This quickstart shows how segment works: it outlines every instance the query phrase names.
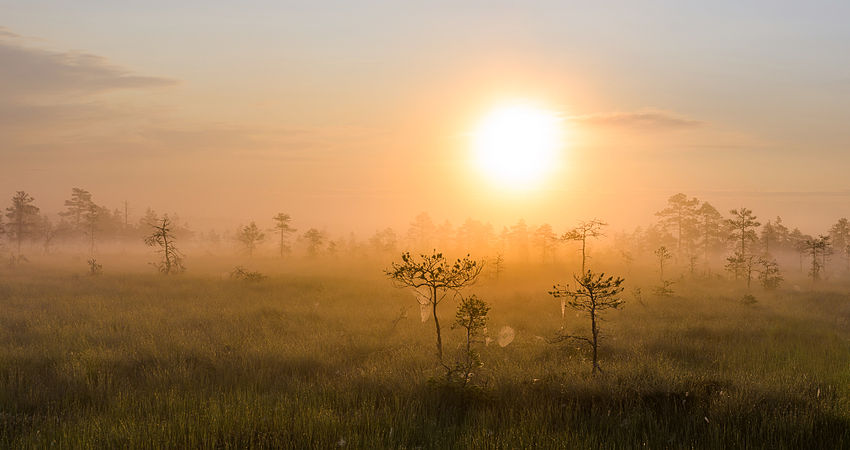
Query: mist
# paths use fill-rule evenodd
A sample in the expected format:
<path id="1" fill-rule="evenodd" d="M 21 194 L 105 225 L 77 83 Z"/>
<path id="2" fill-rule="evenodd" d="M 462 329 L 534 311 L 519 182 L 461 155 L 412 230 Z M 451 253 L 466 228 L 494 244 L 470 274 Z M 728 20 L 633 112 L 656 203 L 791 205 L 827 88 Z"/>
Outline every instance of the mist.
<path id="1" fill-rule="evenodd" d="M 0 4 L 0 448 L 417 448 L 850 448 L 850 129 L 850 2 L 614 2 L 345 2 L 127 2 L 28 0 Z"/>

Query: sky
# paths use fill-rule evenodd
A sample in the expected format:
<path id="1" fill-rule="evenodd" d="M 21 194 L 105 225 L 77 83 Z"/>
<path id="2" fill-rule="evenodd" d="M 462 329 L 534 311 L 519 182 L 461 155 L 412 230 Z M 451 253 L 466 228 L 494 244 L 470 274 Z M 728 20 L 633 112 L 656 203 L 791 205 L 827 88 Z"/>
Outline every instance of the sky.
<path id="1" fill-rule="evenodd" d="M 25 189 L 45 212 L 57 212 L 73 186 L 90 190 L 97 202 L 113 208 L 127 200 L 137 218 L 146 208 L 177 213 L 199 230 L 230 227 L 253 220 L 263 224 L 280 211 L 291 213 L 297 226 L 366 233 L 385 226 L 404 227 L 421 210 L 459 225 L 467 216 L 507 226 L 519 219 L 563 228 L 588 217 L 603 218 L 620 230 L 649 222 L 670 196 L 680 191 L 714 203 L 721 211 L 745 205 L 765 220 L 780 214 L 786 223 L 816 234 L 850 210 L 850 2 L 670 1 L 421 2 L 153 1 L 149 2 L 0 0 L 0 197 Z M 557 114 L 565 130 L 564 145 L 546 178 L 535 189 L 513 190 L 486 180 L 471 161 L 470 136 L 479 120 L 499 105 L 517 101 L 531 102 Z"/>

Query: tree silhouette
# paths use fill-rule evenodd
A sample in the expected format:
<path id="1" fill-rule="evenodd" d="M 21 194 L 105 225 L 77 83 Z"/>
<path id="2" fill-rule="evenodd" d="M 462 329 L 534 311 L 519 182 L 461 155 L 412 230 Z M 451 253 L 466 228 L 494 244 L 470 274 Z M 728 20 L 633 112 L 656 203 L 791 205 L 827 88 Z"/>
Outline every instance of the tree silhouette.
<path id="1" fill-rule="evenodd" d="M 396 251 L 398 240 L 395 231 L 390 227 L 377 231 L 369 240 L 369 244 L 376 253 L 381 254 L 391 253 Z"/>
<path id="2" fill-rule="evenodd" d="M 486 329 L 490 307 L 488 304 L 474 295 L 462 299 L 456 312 L 454 325 L 463 329 L 465 333 L 465 342 L 464 361 L 457 365 L 455 369 L 448 373 L 449 378 L 453 372 L 461 374 L 461 380 L 465 385 L 469 382 L 472 375 L 472 371 L 482 365 L 479 353 L 473 349 L 472 344 L 480 342 L 479 338 Z"/>
<path id="3" fill-rule="evenodd" d="M 783 280 L 779 266 L 775 259 L 760 258 L 759 260 L 758 277 L 763 287 L 768 290 L 773 290 L 777 289 Z"/>
<path id="4" fill-rule="evenodd" d="M 582 263 L 581 267 L 582 273 L 585 273 L 587 254 L 587 242 L 588 238 L 600 237 L 605 235 L 601 231 L 602 227 L 607 226 L 607 223 L 596 219 L 591 219 L 593 220 L 580 222 L 578 226 L 570 230 L 563 235 L 561 239 L 567 241 L 580 241 L 582 245 L 581 251 L 582 253 Z"/>
<path id="5" fill-rule="evenodd" d="M 659 263 L 659 267 L 660 279 L 663 283 L 664 279 L 664 263 L 668 260 L 672 258 L 672 256 L 665 246 L 662 246 L 656 249 L 654 253 Z"/>
<path id="6" fill-rule="evenodd" d="M 829 236 L 833 247 L 837 249 L 844 256 L 846 264 L 845 270 L 850 271 L 850 253 L 847 251 L 850 245 L 850 221 L 846 218 L 841 218 L 829 229 Z"/>
<path id="7" fill-rule="evenodd" d="M 519 219 L 516 224 L 510 227 L 509 238 L 510 246 L 515 256 L 525 262 L 528 262 L 529 256 L 529 236 L 528 227 L 524 219 Z"/>
<path id="8" fill-rule="evenodd" d="M 185 268 L 182 263 L 183 257 L 175 245 L 175 238 L 172 232 L 172 223 L 167 214 L 155 224 L 151 225 L 154 230 L 152 234 L 146 236 L 144 240 L 147 246 L 157 247 L 157 251 L 161 256 L 161 261 L 157 263 L 152 263 L 162 274 L 175 274 L 183 272 Z"/>
<path id="9" fill-rule="evenodd" d="M 761 230 L 760 237 L 761 242 L 763 247 L 763 253 L 766 255 L 770 255 L 771 251 L 771 244 L 773 243 L 775 248 L 778 239 L 778 232 L 776 227 L 769 219 L 763 226 Z"/>
<path id="10" fill-rule="evenodd" d="M 72 191 L 70 199 L 64 201 L 64 205 L 67 209 L 64 211 L 59 213 L 60 216 L 69 218 L 74 227 L 79 230 L 83 222 L 85 214 L 89 211 L 92 204 L 92 194 L 87 190 L 74 187 Z"/>
<path id="11" fill-rule="evenodd" d="M 683 254 L 682 249 L 684 240 L 690 240 L 694 233 L 694 228 L 696 223 L 697 211 L 700 201 L 696 198 L 689 199 L 683 192 L 672 196 L 668 199 L 666 208 L 656 213 L 656 216 L 661 217 L 661 222 L 666 228 L 675 230 L 676 234 L 676 251 L 677 255 Z"/>
<path id="12" fill-rule="evenodd" d="M 558 241 L 558 237 L 554 232 L 551 225 L 547 224 L 543 224 L 536 229 L 533 234 L 533 241 L 536 247 L 540 250 L 541 262 L 546 263 L 547 261 L 554 260 L 554 254 L 555 246 Z"/>
<path id="13" fill-rule="evenodd" d="M 811 268 L 809 274 L 811 276 L 813 284 L 820 280 L 823 269 L 823 261 L 825 260 L 826 254 L 830 246 L 830 236 L 819 235 L 819 238 L 809 238 L 802 242 L 800 247 L 812 258 L 811 263 Z"/>
<path id="14" fill-rule="evenodd" d="M 419 250 L 429 248 L 433 239 L 436 227 L 428 213 L 422 212 L 416 216 L 411 224 L 407 234 L 408 239 L 412 247 Z"/>
<path id="15" fill-rule="evenodd" d="M 570 339 L 580 340 L 588 343 L 592 350 L 592 375 L 601 370 L 598 361 L 598 348 L 600 329 L 598 323 L 601 313 L 610 309 L 619 309 L 625 302 L 618 296 L 624 289 L 622 285 L 624 281 L 622 278 L 610 276 L 606 278 L 604 272 L 596 275 L 589 270 L 580 277 L 574 276 L 576 286 L 573 290 L 568 286 L 555 285 L 549 294 L 556 298 L 566 298 L 569 306 L 578 311 L 586 312 L 591 322 L 591 337 L 569 335 L 562 332 L 549 342 L 559 342 Z"/>
<path id="16" fill-rule="evenodd" d="M 307 243 L 307 252 L 308 256 L 313 257 L 317 256 L 321 247 L 324 243 L 326 237 L 324 233 L 315 228 L 311 228 L 305 232 L 303 236 Z"/>
<path id="17" fill-rule="evenodd" d="M 740 250 L 736 250 L 733 255 L 727 258 L 726 270 L 733 274 L 736 281 L 742 277 L 746 280 L 747 290 L 751 287 L 752 274 L 759 262 L 759 258 L 751 254 L 742 254 Z"/>
<path id="18" fill-rule="evenodd" d="M 240 228 L 236 238 L 244 246 L 248 253 L 249 257 L 251 257 L 257 245 L 265 239 L 265 235 L 258 227 L 254 221 L 250 221 L 249 225 Z"/>
<path id="19" fill-rule="evenodd" d="M 804 235 L 798 228 L 794 228 L 789 234 L 789 241 L 790 243 L 798 254 L 799 260 L 799 271 L 802 273 L 804 269 L 803 268 L 804 259 L 807 254 L 807 248 L 806 241 L 812 239 L 812 237 L 808 235 Z"/>
<path id="20" fill-rule="evenodd" d="M 17 191 L 12 198 L 12 205 L 6 208 L 6 216 L 8 220 L 6 226 L 6 230 L 10 238 L 16 242 L 18 256 L 21 256 L 21 251 L 22 241 L 26 238 L 33 237 L 38 228 L 39 222 L 39 208 L 34 205 L 34 198 L 24 191 Z"/>
<path id="21" fill-rule="evenodd" d="M 392 263 L 391 268 L 384 272 L 397 287 L 411 287 L 418 290 L 427 290 L 426 304 L 431 307 L 436 333 L 437 356 L 441 364 L 443 359 L 441 332 L 437 311 L 437 305 L 450 293 L 459 294 L 461 290 L 474 284 L 480 274 L 484 263 L 470 259 L 469 255 L 452 263 L 441 254 L 435 251 L 430 255 L 422 254 L 418 257 L 413 257 L 408 251 L 402 254 L 400 263 Z"/>
<path id="22" fill-rule="evenodd" d="M 494 277 L 497 281 L 500 279 L 501 275 L 504 271 L 504 258 L 502 253 L 497 253 L 496 257 L 492 260 L 493 272 Z"/>
<path id="23" fill-rule="evenodd" d="M 90 201 L 83 215 L 81 224 L 85 225 L 85 233 L 88 235 L 90 243 L 90 256 L 94 256 L 95 241 L 98 228 L 98 224 L 104 212 L 108 214 L 108 211 L 104 211 L 103 209 Z"/>
<path id="24" fill-rule="evenodd" d="M 290 226 L 291 218 L 289 214 L 283 213 L 282 212 L 273 217 L 274 222 L 275 220 L 274 230 L 279 233 L 279 256 L 282 258 L 285 254 L 289 252 L 290 248 L 288 241 L 291 234 L 298 230 Z"/>
<path id="25" fill-rule="evenodd" d="M 727 224 L 732 231 L 730 235 L 730 239 L 740 243 L 740 255 L 747 255 L 746 246 L 746 242 L 755 242 L 757 238 L 755 229 L 762 224 L 757 221 L 757 217 L 753 215 L 751 209 L 743 208 L 729 210 L 733 217 L 727 220 Z"/>

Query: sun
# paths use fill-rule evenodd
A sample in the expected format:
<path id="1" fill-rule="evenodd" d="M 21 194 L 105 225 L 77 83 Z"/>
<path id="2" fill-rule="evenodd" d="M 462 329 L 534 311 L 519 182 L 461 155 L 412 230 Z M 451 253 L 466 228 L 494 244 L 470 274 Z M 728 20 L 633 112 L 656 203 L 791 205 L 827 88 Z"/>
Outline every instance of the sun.
<path id="1" fill-rule="evenodd" d="M 472 134 L 473 159 L 475 166 L 498 186 L 513 189 L 525 189 L 538 186 L 555 166 L 563 138 L 562 121 L 557 113 L 530 104 L 512 104 L 493 109 L 481 120 Z"/>

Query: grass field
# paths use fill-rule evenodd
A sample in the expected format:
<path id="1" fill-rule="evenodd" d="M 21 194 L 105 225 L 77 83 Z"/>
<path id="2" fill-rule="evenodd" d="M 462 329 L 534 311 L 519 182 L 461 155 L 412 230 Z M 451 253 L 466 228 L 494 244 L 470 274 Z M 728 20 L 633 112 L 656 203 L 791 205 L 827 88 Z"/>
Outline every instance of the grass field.
<path id="1" fill-rule="evenodd" d="M 601 357 L 604 374 L 592 378 L 586 348 L 544 342 L 563 324 L 557 302 L 545 293 L 555 279 L 527 277 L 484 282 L 474 290 L 492 305 L 490 331 L 509 324 L 517 333 L 511 345 L 482 347 L 483 368 L 475 377 L 476 389 L 460 389 L 428 381 L 442 374 L 435 365 L 433 323 L 421 321 L 412 293 L 394 288 L 381 276 L 275 275 L 259 283 L 238 282 L 217 276 L 187 275 L 171 277 L 140 273 L 76 276 L 59 269 L 5 271 L 0 281 L 0 445 L 7 448 L 61 447 L 208 448 L 533 448 L 850 448 L 850 296 L 832 291 L 786 290 L 774 294 L 758 293 L 756 304 L 744 304 L 736 290 L 683 281 L 672 297 L 626 296 L 627 307 L 606 317 Z M 460 331 L 445 329 L 446 358 L 455 358 L 461 343 Z M 585 320 L 568 311 L 568 328 L 586 330 Z M 455 303 L 440 304 L 447 325 Z"/>

